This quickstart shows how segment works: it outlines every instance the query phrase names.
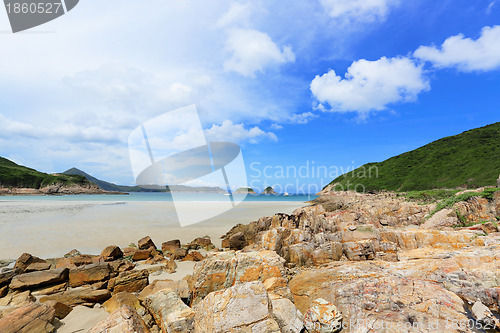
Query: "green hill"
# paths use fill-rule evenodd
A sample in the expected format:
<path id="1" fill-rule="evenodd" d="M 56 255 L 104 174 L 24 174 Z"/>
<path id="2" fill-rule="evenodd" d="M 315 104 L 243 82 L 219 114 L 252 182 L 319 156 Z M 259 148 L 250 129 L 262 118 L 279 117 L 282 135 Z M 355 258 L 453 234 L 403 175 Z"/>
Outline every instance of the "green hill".
<path id="1" fill-rule="evenodd" d="M 194 187 L 181 185 L 161 186 L 152 185 L 144 186 L 134 186 L 118 185 L 98 179 L 79 169 L 75 168 L 72 168 L 66 171 L 62 174 L 71 175 L 77 175 L 85 177 L 89 181 L 95 184 L 100 188 L 107 191 L 130 192 L 192 192 L 215 193 L 225 193 L 225 191 L 218 187 Z"/>
<path id="2" fill-rule="evenodd" d="M 423 190 L 439 188 L 456 188 L 460 187 L 473 188 L 482 186 L 495 185 L 500 173 L 500 122 L 467 131 L 457 135 L 443 138 L 419 148 L 388 159 L 378 163 L 370 163 L 336 178 L 328 185 L 334 185 L 335 190 L 377 191 L 381 190 L 402 191 Z"/>
<path id="3" fill-rule="evenodd" d="M 84 185 L 89 183 L 84 177 L 76 175 L 46 174 L 30 168 L 19 165 L 7 159 L 0 157 L 0 187 L 29 188 L 39 189 L 40 188 L 49 185 L 59 183 L 66 185 L 71 185 L 73 184 Z"/>

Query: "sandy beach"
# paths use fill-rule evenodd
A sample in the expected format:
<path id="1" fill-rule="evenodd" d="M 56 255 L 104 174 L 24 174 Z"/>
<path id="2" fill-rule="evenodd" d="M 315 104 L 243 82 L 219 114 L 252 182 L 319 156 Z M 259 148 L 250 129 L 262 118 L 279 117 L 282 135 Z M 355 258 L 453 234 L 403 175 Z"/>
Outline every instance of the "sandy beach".
<path id="1" fill-rule="evenodd" d="M 25 251 L 43 258 L 58 257 L 75 248 L 83 253 L 99 254 L 103 248 L 111 244 L 124 247 L 148 235 L 158 244 L 171 239 L 180 239 L 182 243 L 187 243 L 197 237 L 208 235 L 216 246 L 220 246 L 220 236 L 226 233 L 231 227 L 240 223 L 249 223 L 261 217 L 281 213 L 290 213 L 297 208 L 304 206 L 304 201 L 245 201 L 231 210 L 218 216 L 197 224 L 181 227 L 177 221 L 175 210 L 171 202 L 155 202 L 149 201 L 127 202 L 71 201 L 0 201 L 0 259 L 15 259 Z M 210 209 L 208 203 L 201 204 L 193 204 L 193 210 Z"/>

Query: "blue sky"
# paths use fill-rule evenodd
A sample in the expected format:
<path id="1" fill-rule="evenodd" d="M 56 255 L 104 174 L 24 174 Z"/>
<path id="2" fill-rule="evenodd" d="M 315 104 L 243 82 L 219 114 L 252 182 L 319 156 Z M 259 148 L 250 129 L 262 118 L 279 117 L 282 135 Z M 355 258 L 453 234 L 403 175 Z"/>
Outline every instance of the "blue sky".
<path id="1" fill-rule="evenodd" d="M 214 140 L 235 142 L 241 145 L 250 184 L 256 187 L 275 185 L 290 192 L 305 191 L 304 184 L 314 184 L 313 191 L 329 182 L 336 172 L 374 161 L 380 161 L 446 136 L 457 134 L 469 129 L 500 121 L 500 1 L 354 0 L 278 1 L 150 1 L 146 2 L 85 0 L 67 14 L 53 21 L 23 33 L 11 34 L 6 12 L 0 10 L 0 155 L 45 172 L 59 172 L 75 166 L 103 179 L 122 184 L 134 184 L 127 144 L 128 134 L 142 122 L 171 110 L 192 104 L 196 105 L 208 137 Z M 300 178 L 280 173 L 284 169 L 298 171 L 301 166 L 303 172 Z M 326 167 L 330 172 L 312 176 L 317 167 Z"/>

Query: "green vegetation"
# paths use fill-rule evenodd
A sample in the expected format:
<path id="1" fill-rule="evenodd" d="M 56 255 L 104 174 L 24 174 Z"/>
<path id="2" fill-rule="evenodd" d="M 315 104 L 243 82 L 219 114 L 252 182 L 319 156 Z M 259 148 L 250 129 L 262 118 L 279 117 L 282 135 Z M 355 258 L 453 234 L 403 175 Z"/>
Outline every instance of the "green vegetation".
<path id="1" fill-rule="evenodd" d="M 481 197 L 490 200 L 493 198 L 493 193 L 499 190 L 498 188 L 488 188 L 481 192 L 469 192 L 463 193 L 459 195 L 453 195 L 449 197 L 438 202 L 435 209 L 431 212 L 431 216 L 442 209 L 452 207 L 455 203 L 467 200 L 472 197 Z"/>
<path id="2" fill-rule="evenodd" d="M 415 150 L 401 154 L 379 163 L 370 163 L 336 178 L 330 184 L 335 184 L 335 190 L 378 191 L 384 190 L 395 191 L 416 191 L 447 188 L 476 188 L 482 186 L 496 185 L 496 180 L 500 173 L 500 122 L 483 127 L 473 129 L 457 135 L 440 139 Z"/>
<path id="3" fill-rule="evenodd" d="M 439 200 L 446 199 L 456 194 L 460 190 L 446 189 L 431 189 L 433 190 L 414 191 L 410 191 L 405 193 L 399 194 L 406 198 L 410 201 L 416 201 L 423 204 L 427 204 L 435 202 Z"/>
<path id="4" fill-rule="evenodd" d="M 45 186 L 60 183 L 58 184 L 71 185 L 75 184 L 82 185 L 89 184 L 85 177 L 74 175 L 63 175 L 59 174 L 55 175 L 43 173 L 36 170 L 19 165 L 7 159 L 0 157 L 0 186 L 4 187 L 19 188 L 31 188 L 38 189 Z"/>

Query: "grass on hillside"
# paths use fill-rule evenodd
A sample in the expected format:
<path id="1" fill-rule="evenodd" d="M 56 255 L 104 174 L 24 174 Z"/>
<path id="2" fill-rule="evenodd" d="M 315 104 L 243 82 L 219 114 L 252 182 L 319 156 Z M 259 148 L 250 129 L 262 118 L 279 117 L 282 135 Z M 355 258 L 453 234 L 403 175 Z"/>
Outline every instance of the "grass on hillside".
<path id="1" fill-rule="evenodd" d="M 57 175 L 46 174 L 33 169 L 18 165 L 11 161 L 0 157 L 0 186 L 6 187 L 23 188 L 32 188 L 39 189 L 39 188 L 58 183 L 66 185 L 70 185 L 74 184 L 81 185 L 88 184 L 88 182 L 83 176 Z"/>
<path id="2" fill-rule="evenodd" d="M 453 136 L 441 139 L 409 152 L 388 159 L 378 163 L 370 163 L 338 177 L 332 181 L 331 185 L 335 184 L 335 190 L 376 191 L 416 191 L 445 188 L 474 188 L 495 185 L 500 172 L 500 122 L 478 128 Z"/>

